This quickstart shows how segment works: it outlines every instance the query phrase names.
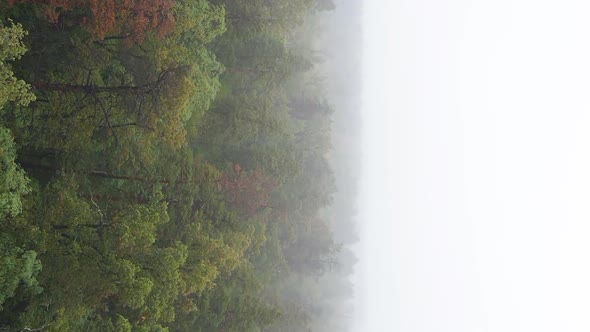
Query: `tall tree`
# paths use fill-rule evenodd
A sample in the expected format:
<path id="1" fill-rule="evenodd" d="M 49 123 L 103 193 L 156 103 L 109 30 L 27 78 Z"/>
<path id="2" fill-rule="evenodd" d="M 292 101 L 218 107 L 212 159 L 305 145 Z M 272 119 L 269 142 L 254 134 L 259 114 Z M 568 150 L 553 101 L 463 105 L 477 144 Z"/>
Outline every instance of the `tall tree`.
<path id="1" fill-rule="evenodd" d="M 22 25 L 10 22 L 9 26 L 0 25 L 0 112 L 7 102 L 15 102 L 22 106 L 28 105 L 31 101 L 35 100 L 35 96 L 30 91 L 30 86 L 22 80 L 15 77 L 11 67 L 10 62 L 18 59 L 27 51 L 22 40 L 27 34 L 23 29 Z"/>

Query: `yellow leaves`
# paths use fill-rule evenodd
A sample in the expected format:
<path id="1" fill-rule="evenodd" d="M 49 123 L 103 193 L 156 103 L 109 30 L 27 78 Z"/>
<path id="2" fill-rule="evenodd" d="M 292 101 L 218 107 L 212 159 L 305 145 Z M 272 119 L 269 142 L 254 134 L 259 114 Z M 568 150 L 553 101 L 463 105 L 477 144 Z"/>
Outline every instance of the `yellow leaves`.
<path id="1" fill-rule="evenodd" d="M 199 0 L 193 1 L 177 1 L 174 7 L 174 14 L 176 22 L 176 34 L 180 35 L 185 34 L 190 34 L 192 38 L 196 38 L 200 43 L 207 43 L 211 41 L 226 30 L 225 23 L 225 7 L 212 5 L 207 1 Z"/>
<path id="2" fill-rule="evenodd" d="M 163 98 L 161 115 L 159 116 L 156 128 L 157 134 L 173 146 L 178 148 L 186 144 L 186 131 L 184 127 L 186 121 L 190 118 L 191 110 L 190 108 L 194 93 L 197 88 L 193 81 L 185 74 L 176 74 L 165 91 Z"/>
<path id="3" fill-rule="evenodd" d="M 183 295 L 201 294 L 202 292 L 215 286 L 215 281 L 219 274 L 219 270 L 212 264 L 208 261 L 201 261 L 193 266 L 187 267 L 188 269 L 183 275 L 183 279 L 181 285 Z"/>
<path id="4" fill-rule="evenodd" d="M 167 207 L 165 202 L 158 202 L 150 206 L 140 205 L 132 205 L 121 211 L 111 218 L 117 240 L 119 249 L 126 254 L 134 254 L 146 251 L 153 245 L 156 240 L 156 232 L 157 226 L 168 222 L 169 218 L 166 210 Z"/>

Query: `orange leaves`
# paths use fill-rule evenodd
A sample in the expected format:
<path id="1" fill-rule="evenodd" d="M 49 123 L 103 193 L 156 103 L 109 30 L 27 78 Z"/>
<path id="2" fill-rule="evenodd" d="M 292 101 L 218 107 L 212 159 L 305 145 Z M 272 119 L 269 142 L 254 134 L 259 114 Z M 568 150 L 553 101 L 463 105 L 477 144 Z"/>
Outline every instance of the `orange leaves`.
<path id="1" fill-rule="evenodd" d="M 233 168 L 236 175 L 237 174 L 239 176 L 241 172 L 242 169 L 241 168 L 240 164 L 236 163 Z"/>
<path id="2" fill-rule="evenodd" d="M 44 11 L 44 12 L 48 21 L 52 23 L 57 23 L 59 18 L 59 14 L 53 9 L 49 7 Z"/>
<path id="3" fill-rule="evenodd" d="M 87 29 L 92 32 L 96 36 L 102 39 L 109 33 L 115 31 L 116 21 L 116 6 L 114 0 L 90 0 L 88 5 L 92 14 L 91 18 L 86 25 Z"/>
<path id="4" fill-rule="evenodd" d="M 142 41 L 146 33 L 153 30 L 158 38 L 162 38 L 173 30 L 174 26 L 174 18 L 172 14 L 172 10 L 174 6 L 174 0 L 123 0 L 116 10 L 120 16 L 119 20 L 123 23 L 122 30 L 128 33 L 131 40 L 136 41 Z"/>
<path id="5" fill-rule="evenodd" d="M 158 38 L 162 38 L 172 31 L 174 27 L 174 19 L 172 12 L 174 5 L 174 0 L 9 0 L 8 5 L 12 6 L 16 3 L 35 3 L 43 8 L 43 12 L 47 20 L 52 23 L 57 23 L 63 18 L 65 14 L 74 10 L 82 10 L 82 14 L 73 15 L 74 23 L 79 24 L 97 38 L 102 39 L 111 34 L 120 35 L 128 39 L 128 42 L 141 42 L 149 32 L 154 32 Z"/>
<path id="6" fill-rule="evenodd" d="M 260 170 L 244 172 L 239 164 L 235 164 L 232 171 L 227 171 L 220 177 L 219 182 L 230 204 L 245 212 L 251 216 L 260 210 L 270 206 L 270 202 L 271 194 L 277 186 L 277 181 L 266 175 Z"/>

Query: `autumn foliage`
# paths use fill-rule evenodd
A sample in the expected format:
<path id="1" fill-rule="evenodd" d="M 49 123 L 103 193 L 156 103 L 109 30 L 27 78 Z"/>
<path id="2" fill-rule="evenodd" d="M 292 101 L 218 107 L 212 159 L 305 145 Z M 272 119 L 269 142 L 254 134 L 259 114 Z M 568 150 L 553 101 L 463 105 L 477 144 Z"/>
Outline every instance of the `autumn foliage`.
<path id="1" fill-rule="evenodd" d="M 76 11 L 82 14 L 72 15 L 77 22 L 96 37 L 102 39 L 111 34 L 115 34 L 131 41 L 142 41 L 147 32 L 154 32 L 160 39 L 173 30 L 174 26 L 174 18 L 172 12 L 175 0 L 8 0 L 9 6 L 18 3 L 34 3 L 43 5 L 43 11 L 48 21 L 52 23 L 57 23 L 67 15 Z"/>
<path id="2" fill-rule="evenodd" d="M 218 181 L 229 202 L 234 206 L 248 214 L 252 215 L 260 210 L 270 206 L 270 200 L 271 194 L 277 187 L 277 182 L 273 179 L 265 174 L 259 169 L 249 172 L 243 171 L 239 164 L 235 164 L 232 170 L 225 171 Z"/>

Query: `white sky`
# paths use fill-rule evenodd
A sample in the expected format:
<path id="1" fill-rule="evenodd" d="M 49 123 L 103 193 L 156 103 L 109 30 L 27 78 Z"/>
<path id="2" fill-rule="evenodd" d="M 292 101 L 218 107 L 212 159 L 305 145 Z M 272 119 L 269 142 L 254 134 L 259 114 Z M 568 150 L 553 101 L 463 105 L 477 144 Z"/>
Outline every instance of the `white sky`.
<path id="1" fill-rule="evenodd" d="M 590 331 L 590 1 L 560 0 L 364 0 L 364 169 L 360 203 L 362 238 L 356 288 L 359 300 L 355 331 L 434 332 L 563 332 Z"/>

